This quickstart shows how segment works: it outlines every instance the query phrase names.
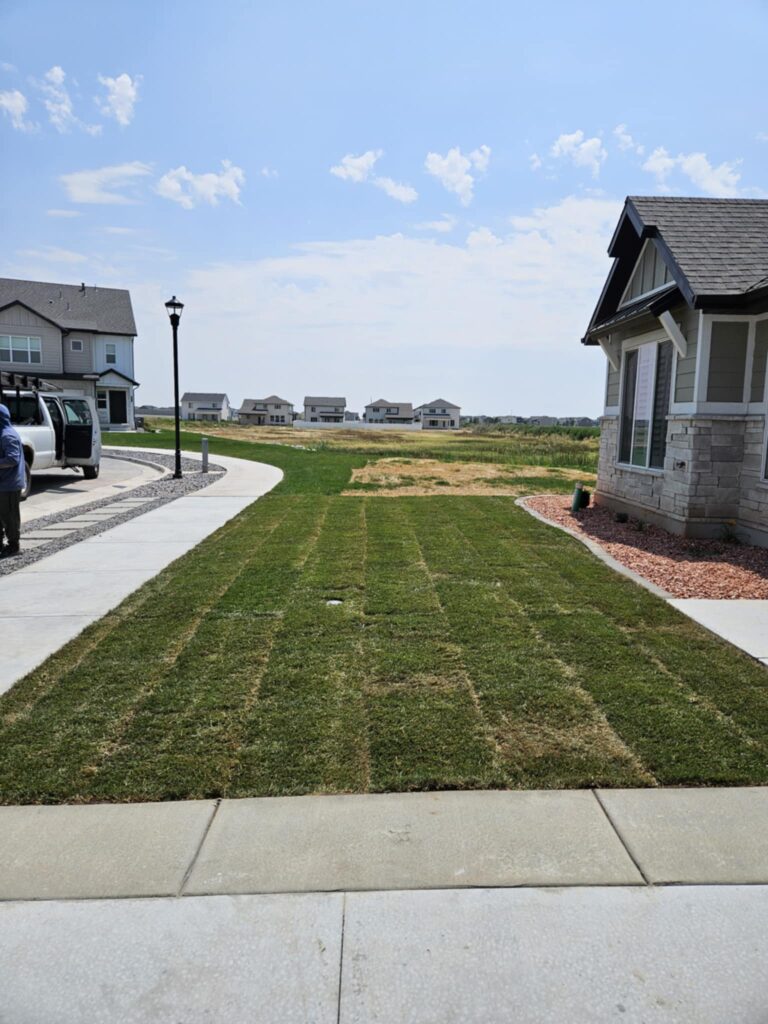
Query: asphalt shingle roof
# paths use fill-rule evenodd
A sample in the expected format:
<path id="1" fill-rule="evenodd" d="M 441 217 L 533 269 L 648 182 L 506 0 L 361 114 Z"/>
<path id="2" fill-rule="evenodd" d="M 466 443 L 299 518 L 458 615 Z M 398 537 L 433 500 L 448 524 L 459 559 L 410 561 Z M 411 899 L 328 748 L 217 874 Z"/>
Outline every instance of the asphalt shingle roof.
<path id="1" fill-rule="evenodd" d="M 120 289 L 64 284 L 0 278 L 0 309 L 17 300 L 53 322 L 63 329 L 92 331 L 122 335 L 134 336 L 137 334 L 129 290 Z"/>
<path id="2" fill-rule="evenodd" d="M 768 282 L 768 200 L 630 196 L 629 199 L 646 227 L 656 227 L 696 295 L 740 295 Z"/>
<path id="3" fill-rule="evenodd" d="M 181 401 L 221 401 L 227 398 L 226 394 L 222 393 L 193 393 L 185 392 L 182 396 Z"/>
<path id="4" fill-rule="evenodd" d="M 243 413 L 247 413 L 254 410 L 255 406 L 263 406 L 269 404 L 278 404 L 287 405 L 292 407 L 292 403 L 285 399 L 273 395 L 266 398 L 260 399 L 245 399 L 239 411 Z"/>
<path id="5" fill-rule="evenodd" d="M 304 398 L 304 405 L 330 405 L 337 406 L 341 405 L 346 406 L 346 398 L 342 397 L 314 397 L 308 396 Z"/>

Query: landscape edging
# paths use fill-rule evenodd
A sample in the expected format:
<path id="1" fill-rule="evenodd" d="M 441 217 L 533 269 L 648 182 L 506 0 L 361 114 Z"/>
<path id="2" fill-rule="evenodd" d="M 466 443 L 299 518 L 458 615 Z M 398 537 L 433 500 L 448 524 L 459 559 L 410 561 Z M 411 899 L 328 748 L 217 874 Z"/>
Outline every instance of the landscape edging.
<path id="1" fill-rule="evenodd" d="M 574 530 L 548 519 L 540 513 L 528 506 L 526 502 L 537 495 L 529 495 L 516 498 L 514 503 L 533 517 L 547 525 L 560 530 L 583 544 L 594 555 L 612 569 L 630 579 L 655 595 L 667 601 L 675 596 L 653 583 L 621 563 L 605 551 L 601 546 Z"/>

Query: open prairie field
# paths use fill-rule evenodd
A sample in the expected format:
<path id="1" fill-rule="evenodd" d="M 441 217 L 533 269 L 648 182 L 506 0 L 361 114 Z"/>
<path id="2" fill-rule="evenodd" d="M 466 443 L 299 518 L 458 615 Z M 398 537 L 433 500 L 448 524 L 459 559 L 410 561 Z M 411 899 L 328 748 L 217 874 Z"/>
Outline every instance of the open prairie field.
<path id="1" fill-rule="evenodd" d="M 420 496 L 349 491 L 354 473 L 370 465 L 369 455 L 329 447 L 313 451 L 214 436 L 211 451 L 278 464 L 286 475 L 279 486 L 152 580 L 0 698 L 0 802 L 9 803 L 174 800 L 206 797 L 481 788 L 546 788 L 764 784 L 768 782 L 768 692 L 765 667 L 701 629 L 657 598 L 599 562 L 577 541 L 527 515 L 510 496 L 440 493 Z M 172 447 L 172 432 L 155 435 L 111 435 L 110 443 Z M 200 436 L 186 433 L 183 445 L 195 448 Z"/>

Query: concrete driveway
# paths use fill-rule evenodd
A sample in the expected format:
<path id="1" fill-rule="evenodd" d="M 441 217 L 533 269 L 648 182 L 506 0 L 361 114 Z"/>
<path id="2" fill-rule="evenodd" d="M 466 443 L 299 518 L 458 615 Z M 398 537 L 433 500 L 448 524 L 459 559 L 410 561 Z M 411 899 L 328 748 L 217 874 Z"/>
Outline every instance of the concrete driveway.
<path id="1" fill-rule="evenodd" d="M 85 480 L 81 472 L 70 469 L 53 469 L 33 472 L 31 495 L 21 506 L 22 524 L 28 523 L 38 518 L 60 512 L 96 501 L 105 500 L 122 494 L 156 480 L 165 473 L 161 468 L 104 455 L 99 476 L 96 480 Z"/>

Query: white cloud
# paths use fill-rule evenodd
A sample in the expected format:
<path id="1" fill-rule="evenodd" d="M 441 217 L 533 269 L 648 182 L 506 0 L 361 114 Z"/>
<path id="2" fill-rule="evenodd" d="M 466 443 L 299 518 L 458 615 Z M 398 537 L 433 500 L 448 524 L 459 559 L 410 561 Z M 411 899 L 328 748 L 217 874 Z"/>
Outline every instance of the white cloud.
<path id="1" fill-rule="evenodd" d="M 418 193 L 412 186 L 405 184 L 396 182 L 388 177 L 378 176 L 372 179 L 372 184 L 376 187 L 384 191 L 387 195 L 396 200 L 403 203 L 408 204 L 415 201 L 418 197 Z"/>
<path id="2" fill-rule="evenodd" d="M 25 120 L 25 115 L 28 108 L 28 102 L 25 96 L 18 90 L 13 90 L 0 92 L 0 109 L 9 118 L 14 129 L 25 132 L 30 132 L 36 130 L 36 125 Z"/>
<path id="3" fill-rule="evenodd" d="M 269 178 L 278 178 L 278 171 L 266 165 L 261 168 L 260 173 L 262 177 Z"/>
<path id="4" fill-rule="evenodd" d="M 425 231 L 434 231 L 440 233 L 449 233 L 455 228 L 458 222 L 456 218 L 449 214 L 443 214 L 441 220 L 423 222 L 413 225 L 416 230 Z"/>
<path id="5" fill-rule="evenodd" d="M 158 182 L 156 188 L 157 193 L 163 197 L 179 203 L 184 209 L 191 209 L 203 202 L 216 207 L 222 197 L 239 204 L 240 191 L 245 182 L 245 175 L 241 168 L 232 164 L 229 160 L 222 160 L 222 172 L 211 172 L 194 174 L 183 165 L 166 173 Z"/>
<path id="6" fill-rule="evenodd" d="M 602 165 L 608 156 L 600 137 L 587 138 L 581 129 L 569 134 L 562 134 L 556 139 L 551 148 L 551 153 L 554 157 L 570 159 L 575 166 L 588 168 L 594 178 L 598 177 Z"/>
<path id="7" fill-rule="evenodd" d="M 463 154 L 459 147 L 452 148 L 444 155 L 432 152 L 428 153 L 424 163 L 427 172 L 438 179 L 446 190 L 457 195 L 462 205 L 467 206 L 472 202 L 476 177 L 472 171 L 482 174 L 488 169 L 491 151 L 487 145 L 482 145 L 467 155 Z"/>
<path id="8" fill-rule="evenodd" d="M 623 123 L 618 125 L 614 128 L 613 133 L 619 147 L 623 151 L 632 151 L 642 156 L 644 152 L 644 146 L 637 143 L 627 129 L 627 125 Z"/>
<path id="9" fill-rule="evenodd" d="M 383 154 L 383 150 L 369 150 L 359 156 L 348 154 L 343 157 L 339 164 L 330 168 L 330 173 L 342 179 L 359 183 L 367 180 L 376 163 Z"/>
<path id="10" fill-rule="evenodd" d="M 133 118 L 135 104 L 138 98 L 138 90 L 141 80 L 140 75 L 133 78 L 128 73 L 122 73 L 115 78 L 99 75 L 98 80 L 107 89 L 107 95 L 105 99 L 97 101 L 101 112 L 109 117 L 113 117 L 122 126 L 127 126 Z"/>
<path id="11" fill-rule="evenodd" d="M 68 90 L 65 85 L 66 74 L 60 66 L 55 65 L 46 72 L 43 82 L 37 83 L 44 96 L 44 102 L 49 118 L 50 123 L 61 133 L 67 133 L 71 128 L 76 127 L 92 135 L 98 135 L 101 131 L 101 125 L 88 124 L 80 120 L 74 113 L 72 100 Z"/>
<path id="12" fill-rule="evenodd" d="M 755 137 L 756 141 L 763 142 L 768 142 L 768 132 L 758 132 Z"/>
<path id="13" fill-rule="evenodd" d="M 418 199 L 418 193 L 412 186 L 394 181 L 392 178 L 384 176 L 370 176 L 376 164 L 383 154 L 383 150 L 370 150 L 358 156 L 349 153 L 343 157 L 339 164 L 330 168 L 330 173 L 342 179 L 356 183 L 368 182 L 383 191 L 392 198 L 400 202 L 408 204 Z"/>
<path id="14" fill-rule="evenodd" d="M 78 203 L 124 205 L 137 201 L 116 190 L 129 188 L 151 172 L 150 166 L 139 161 L 90 170 L 76 171 L 59 177 L 66 190 L 70 201 Z"/>
<path id="15" fill-rule="evenodd" d="M 114 235 L 125 236 L 133 235 L 137 233 L 137 229 L 123 226 L 107 226 L 103 228 L 104 232 Z"/>
<path id="16" fill-rule="evenodd" d="M 676 168 L 705 195 L 719 197 L 734 197 L 740 194 L 739 184 L 741 175 L 738 169 L 740 161 L 725 161 L 715 167 L 703 152 L 684 154 L 672 157 L 664 147 L 657 147 L 642 166 L 642 169 L 652 174 L 656 177 L 658 187 L 664 191 L 669 191 L 668 178 Z"/>
<path id="17" fill-rule="evenodd" d="M 81 215 L 80 211 L 65 209 L 49 209 L 45 212 L 47 216 L 57 218 L 75 218 Z"/>
<path id="18" fill-rule="evenodd" d="M 48 246 L 41 249 L 23 250 L 18 254 L 24 257 L 34 259 L 42 260 L 49 263 L 55 263 L 71 265 L 80 264 L 88 262 L 88 257 L 82 254 L 61 248 Z"/>
<path id="19" fill-rule="evenodd" d="M 575 352 L 610 265 L 605 251 L 622 206 L 615 200 L 570 198 L 511 220 L 508 232 L 495 233 L 483 226 L 472 231 L 463 244 L 397 234 L 364 239 L 315 242 L 299 245 L 290 256 L 212 266 L 194 271 L 186 281 L 184 295 L 194 301 L 195 315 L 190 345 L 200 344 L 201 358 L 206 360 L 210 334 L 226 311 L 231 336 L 249 339 L 236 353 L 243 380 L 255 372 L 278 330 L 284 352 L 323 351 L 327 360 L 341 361 L 361 351 L 409 351 L 415 339 L 439 353 L 447 350 L 507 349 L 534 353 Z"/>
<path id="20" fill-rule="evenodd" d="M 15 65 L 9 62 L 4 61 L 0 61 L 0 70 L 11 73 L 18 71 Z"/>
<path id="21" fill-rule="evenodd" d="M 534 153 L 529 156 L 529 165 L 531 170 L 535 171 L 541 168 L 543 163 L 542 158 L 536 153 Z"/>

